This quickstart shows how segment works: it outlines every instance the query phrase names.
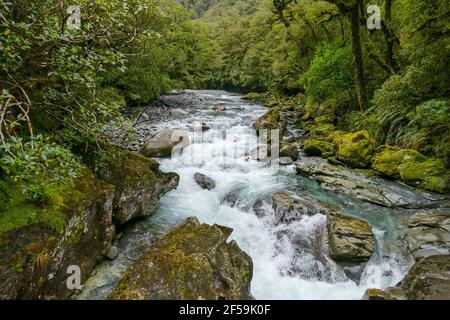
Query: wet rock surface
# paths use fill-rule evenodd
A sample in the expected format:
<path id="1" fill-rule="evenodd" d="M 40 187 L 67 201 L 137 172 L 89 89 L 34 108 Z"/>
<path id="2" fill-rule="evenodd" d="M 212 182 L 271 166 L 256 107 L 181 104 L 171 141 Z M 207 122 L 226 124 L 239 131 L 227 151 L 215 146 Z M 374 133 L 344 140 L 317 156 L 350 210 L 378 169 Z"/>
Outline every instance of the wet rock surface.
<path id="1" fill-rule="evenodd" d="M 275 219 L 276 223 L 287 223 L 291 221 L 301 219 L 305 215 L 313 215 L 319 213 L 326 213 L 326 209 L 316 202 L 310 199 L 303 197 L 297 197 L 290 194 L 286 192 L 277 192 L 272 197 L 272 207 L 274 211 Z"/>
<path id="2" fill-rule="evenodd" d="M 207 176 L 203 174 L 199 173 L 195 173 L 194 178 L 196 182 L 202 189 L 211 190 L 215 188 L 216 186 L 216 184 L 214 180 Z"/>
<path id="3" fill-rule="evenodd" d="M 406 236 L 406 242 L 410 251 L 416 260 L 435 255 L 450 254 L 450 212 L 438 211 L 428 211 L 411 216 L 408 222 L 408 228 Z"/>
<path id="4" fill-rule="evenodd" d="M 109 297 L 111 299 L 142 300 L 186 299 L 194 300 L 203 299 L 212 300 L 225 299 L 229 300 L 244 299 L 251 299 L 250 288 L 252 278 L 253 266 L 251 258 L 239 248 L 235 241 L 226 242 L 233 229 L 215 225 L 200 224 L 196 218 L 190 218 L 182 225 L 173 229 L 167 234 L 145 249 L 145 253 L 129 268 Z"/>
<path id="5" fill-rule="evenodd" d="M 296 169 L 297 173 L 311 177 L 320 183 L 321 187 L 330 191 L 341 192 L 355 197 L 358 199 L 379 205 L 389 207 L 416 208 L 428 208 L 441 205 L 447 198 L 446 196 L 430 194 L 425 193 L 394 182 L 375 177 L 370 177 L 352 170 L 345 167 L 330 164 L 325 159 L 314 157 L 301 157 L 296 163 Z"/>

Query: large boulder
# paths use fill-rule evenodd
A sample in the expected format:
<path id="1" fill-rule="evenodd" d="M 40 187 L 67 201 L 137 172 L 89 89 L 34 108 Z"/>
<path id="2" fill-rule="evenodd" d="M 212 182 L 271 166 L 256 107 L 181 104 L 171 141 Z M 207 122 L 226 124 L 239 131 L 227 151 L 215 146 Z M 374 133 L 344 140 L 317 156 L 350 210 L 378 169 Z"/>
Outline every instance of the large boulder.
<path id="1" fill-rule="evenodd" d="M 142 147 L 141 152 L 144 156 L 152 158 L 160 158 L 172 155 L 173 150 L 176 146 L 179 151 L 186 147 L 190 145 L 189 137 L 187 131 L 178 129 L 163 129 L 156 133 L 147 140 Z"/>
<path id="2" fill-rule="evenodd" d="M 177 187 L 179 182 L 179 176 L 174 173 L 162 173 L 159 169 L 159 163 L 151 159 L 117 146 L 107 145 L 103 145 L 103 152 L 110 154 L 100 164 L 96 164 L 96 172 L 99 178 L 116 186 L 113 204 L 114 208 L 114 220 L 120 224 L 126 223 L 134 218 L 151 215 L 159 207 L 159 200 L 161 196 Z M 96 158 L 101 157 L 98 151 L 92 151 L 96 154 L 90 157 Z"/>
<path id="3" fill-rule="evenodd" d="M 411 216 L 408 222 L 408 228 L 405 240 L 411 253 L 415 257 L 416 261 L 429 256 L 435 255 L 450 254 L 450 212 L 434 211 L 428 211 Z"/>
<path id="4" fill-rule="evenodd" d="M 351 167 L 358 168 L 364 168 L 368 167 L 371 163 L 375 146 L 374 140 L 372 139 L 367 131 L 363 130 L 358 132 L 352 133 L 348 133 L 334 136 L 334 142 L 337 146 L 337 155 L 339 160 L 342 161 Z"/>
<path id="5" fill-rule="evenodd" d="M 423 259 L 417 262 L 410 270 L 402 281 L 395 287 L 389 288 L 384 291 L 377 289 L 367 289 L 363 299 L 368 300 L 450 300 L 450 255 L 435 255 Z"/>
<path id="6" fill-rule="evenodd" d="M 319 140 L 313 139 L 309 139 L 307 140 L 306 140 L 303 146 L 304 152 L 308 155 L 312 156 L 316 156 L 329 157 L 334 155 L 334 150 L 335 146 L 333 144 L 326 141 Z"/>
<path id="7" fill-rule="evenodd" d="M 435 158 L 428 158 L 414 150 L 406 149 L 398 151 L 387 149 L 377 155 L 371 167 L 381 175 L 390 178 L 399 179 L 410 185 L 419 187 L 429 191 L 444 193 L 450 191 L 450 173 L 446 168 L 443 160 Z"/>
<path id="8" fill-rule="evenodd" d="M 196 218 L 190 218 L 179 227 L 173 229 L 166 235 L 148 247 L 140 258 L 131 265 L 110 295 L 109 299 L 142 300 L 163 300 L 167 299 L 184 300 L 197 300 L 202 299 L 211 300 L 224 299 L 228 300 L 251 299 L 250 288 L 253 269 L 251 258 L 239 248 L 235 241 L 226 242 L 233 230 L 224 226 L 200 224 Z"/>
<path id="9" fill-rule="evenodd" d="M 280 157 L 288 157 L 292 159 L 294 161 L 296 161 L 299 155 L 299 152 L 297 147 L 296 144 L 290 143 L 283 143 L 280 150 Z"/>
<path id="10" fill-rule="evenodd" d="M 363 173 L 354 171 L 346 167 L 330 164 L 325 159 L 314 157 L 300 157 L 296 164 L 297 173 L 308 176 L 319 182 L 322 188 L 331 191 L 339 192 L 347 194 L 364 201 L 388 207 L 419 208 L 428 208 L 440 205 L 447 198 L 444 196 L 426 196 L 421 192 L 400 184 L 377 177 L 369 176 Z"/>
<path id="11" fill-rule="evenodd" d="M 322 206 L 312 199 L 304 198 L 297 197 L 286 192 L 278 192 L 272 195 L 272 207 L 274 211 L 276 223 L 287 223 L 291 221 L 300 219 L 304 215 L 313 215 L 319 213 L 326 213 L 326 208 Z"/>
<path id="12" fill-rule="evenodd" d="M 253 127 L 257 130 L 265 129 L 269 130 L 274 129 L 278 129 L 279 131 L 279 136 L 281 137 L 283 132 L 285 128 L 283 122 L 281 121 L 281 117 L 279 109 L 275 108 L 272 108 L 262 116 L 258 118 Z"/>
<path id="13" fill-rule="evenodd" d="M 352 217 L 335 214 L 329 214 L 328 217 L 329 242 L 331 258 L 336 261 L 365 261 L 369 260 L 374 250 L 375 242 L 372 230 L 369 224 L 363 220 Z"/>
<path id="14" fill-rule="evenodd" d="M 115 235 L 115 228 L 113 224 L 113 202 L 115 191 L 114 186 L 97 179 L 91 171 L 85 168 L 72 185 L 54 186 L 50 191 L 50 196 L 46 204 L 34 204 L 29 202 L 20 190 L 10 184 L 5 190 L 9 200 L 1 206 L 0 217 L 0 299 L 67 299 L 74 291 L 68 288 L 66 281 L 71 274 L 67 272 L 70 266 L 79 266 L 81 274 L 81 282 L 86 281 L 85 277 L 91 273 L 98 260 L 100 260 L 110 247 Z"/>

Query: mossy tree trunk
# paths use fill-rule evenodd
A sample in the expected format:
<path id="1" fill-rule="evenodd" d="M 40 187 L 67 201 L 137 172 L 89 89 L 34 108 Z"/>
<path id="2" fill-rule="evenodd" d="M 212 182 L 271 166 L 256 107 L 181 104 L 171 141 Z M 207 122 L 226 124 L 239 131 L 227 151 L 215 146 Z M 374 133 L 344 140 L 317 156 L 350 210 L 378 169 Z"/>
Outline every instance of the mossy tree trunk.
<path id="1" fill-rule="evenodd" d="M 364 69 L 364 65 L 362 53 L 362 48 L 360 36 L 360 8 L 362 1 L 358 1 L 352 8 L 349 8 L 349 14 L 351 27 L 352 47 L 354 74 L 355 82 L 357 93 L 359 106 L 361 111 L 365 110 L 367 106 L 367 95 L 365 73 Z"/>

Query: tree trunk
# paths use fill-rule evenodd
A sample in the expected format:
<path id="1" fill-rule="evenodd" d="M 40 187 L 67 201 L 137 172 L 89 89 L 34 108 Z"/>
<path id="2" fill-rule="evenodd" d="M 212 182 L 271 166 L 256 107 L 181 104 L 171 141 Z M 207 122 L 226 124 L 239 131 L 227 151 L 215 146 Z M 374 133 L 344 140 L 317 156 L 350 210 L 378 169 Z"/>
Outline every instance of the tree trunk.
<path id="1" fill-rule="evenodd" d="M 385 19 L 383 27 L 383 31 L 387 47 L 386 54 L 386 59 L 393 73 L 397 73 L 399 70 L 398 64 L 395 59 L 394 54 L 394 46 L 396 42 L 396 38 L 390 26 L 391 19 L 392 15 L 391 10 L 392 12 L 392 0 L 385 0 Z"/>
<path id="2" fill-rule="evenodd" d="M 353 66 L 354 66 L 354 76 L 358 99 L 359 106 L 361 111 L 365 110 L 367 106 L 367 96 L 365 75 L 364 68 L 360 35 L 360 6 L 358 5 L 351 9 L 349 13 L 350 15 L 351 30 L 352 42 Z"/>

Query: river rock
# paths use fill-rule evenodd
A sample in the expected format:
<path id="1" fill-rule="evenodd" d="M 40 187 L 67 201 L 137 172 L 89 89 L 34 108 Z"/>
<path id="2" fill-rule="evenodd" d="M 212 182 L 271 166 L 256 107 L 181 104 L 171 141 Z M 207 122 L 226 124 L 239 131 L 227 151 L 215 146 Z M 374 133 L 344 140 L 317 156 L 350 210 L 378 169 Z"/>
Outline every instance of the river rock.
<path id="1" fill-rule="evenodd" d="M 270 148 L 266 145 L 262 145 L 264 146 L 259 146 L 250 150 L 249 155 L 252 160 L 263 161 L 267 160 L 270 156 Z"/>
<path id="2" fill-rule="evenodd" d="M 114 155 L 104 160 L 102 165 L 96 166 L 97 174 L 100 178 L 116 186 L 114 200 L 113 204 L 114 208 L 114 218 L 117 223 L 123 224 L 135 218 L 151 215 L 159 207 L 159 200 L 161 196 L 177 187 L 179 182 L 179 176 L 174 173 L 162 173 L 159 168 L 159 163 L 154 160 L 141 155 L 116 146 L 104 145 L 102 150 L 107 150 Z M 99 157 L 100 155 L 90 156 L 93 157 Z"/>
<path id="3" fill-rule="evenodd" d="M 218 105 L 214 105 L 212 108 L 213 111 L 217 112 L 221 112 L 226 111 L 226 106 L 221 104 L 216 104 Z"/>
<path id="4" fill-rule="evenodd" d="M 211 190 L 215 188 L 216 187 L 216 183 L 210 178 L 203 174 L 199 173 L 195 173 L 194 178 L 197 183 L 202 189 Z"/>
<path id="5" fill-rule="evenodd" d="M 324 159 L 316 157 L 301 157 L 296 163 L 296 167 L 297 173 L 311 177 L 321 184 L 321 188 L 331 191 L 344 193 L 353 196 L 358 199 L 383 206 L 390 207 L 415 208 L 428 208 L 440 205 L 442 201 L 446 201 L 447 197 L 443 196 L 427 194 L 392 181 L 388 181 L 377 177 L 371 177 L 361 173 L 356 172 L 346 167 L 330 164 Z"/>
<path id="6" fill-rule="evenodd" d="M 328 217 L 329 242 L 331 258 L 336 261 L 365 261 L 369 260 L 374 250 L 375 242 L 373 233 L 369 224 L 362 220 L 352 217 L 335 214 L 329 214 Z"/>
<path id="7" fill-rule="evenodd" d="M 294 161 L 296 161 L 299 155 L 299 153 L 298 149 L 296 145 L 292 143 L 284 143 L 281 148 L 280 151 L 280 157 L 288 157 L 292 159 Z"/>
<path id="8" fill-rule="evenodd" d="M 313 215 L 319 213 L 326 213 L 326 209 L 313 200 L 306 198 L 302 198 L 291 195 L 286 192 L 276 192 L 272 197 L 272 207 L 274 212 L 276 223 L 288 223 L 291 221 L 301 219 L 303 215 Z"/>
<path id="9" fill-rule="evenodd" d="M 406 183 L 429 191 L 443 193 L 450 191 L 450 171 L 446 169 L 445 163 L 442 159 L 434 158 L 428 158 L 417 151 L 408 149 L 398 150 L 386 149 L 377 155 L 372 167 L 376 172 L 385 177 L 402 180 Z"/>
<path id="10" fill-rule="evenodd" d="M 408 228 L 406 238 L 406 242 L 410 251 L 415 258 L 417 260 L 434 255 L 450 254 L 450 213 L 446 212 L 432 211 L 425 212 L 414 215 L 408 220 Z"/>
<path id="11" fill-rule="evenodd" d="M 235 206 L 239 200 L 239 196 L 237 193 L 233 192 L 232 192 L 228 194 L 227 194 L 224 198 L 222 202 L 223 205 L 227 205 L 231 207 L 235 207 Z"/>
<path id="12" fill-rule="evenodd" d="M 117 257 L 119 252 L 117 247 L 115 246 L 110 246 L 106 252 L 105 256 L 111 260 L 113 260 Z"/>
<path id="13" fill-rule="evenodd" d="M 207 125 L 207 124 L 203 122 L 201 125 L 202 132 L 205 132 L 210 130 L 211 128 L 211 127 Z"/>
<path id="14" fill-rule="evenodd" d="M 403 280 L 395 288 L 389 288 L 385 291 L 374 289 L 368 289 L 365 294 L 364 298 L 369 298 L 375 294 L 380 297 L 386 300 L 450 300 L 450 255 L 435 255 L 423 259 L 417 262 L 410 270 Z"/>
<path id="15" fill-rule="evenodd" d="M 171 114 L 176 116 L 177 115 L 187 115 L 188 113 L 188 112 L 180 108 L 173 108 L 175 109 L 171 109 Z"/>
<path id="16" fill-rule="evenodd" d="M 278 159 L 279 164 L 284 166 L 291 165 L 295 162 L 289 157 L 282 157 Z"/>
<path id="17" fill-rule="evenodd" d="M 156 133 L 145 142 L 142 148 L 141 153 L 147 157 L 154 158 L 159 158 L 163 157 L 170 156 L 175 146 L 177 146 L 177 149 L 181 151 L 181 150 L 190 145 L 189 137 L 186 130 L 172 129 L 163 129 Z"/>
<path id="18" fill-rule="evenodd" d="M 358 132 L 352 133 L 346 133 L 342 134 L 338 133 L 333 134 L 333 143 L 337 145 L 337 153 L 338 159 L 342 161 L 350 166 L 354 168 L 365 168 L 369 166 L 372 162 L 373 152 L 374 154 L 375 143 L 368 132 L 364 130 Z"/>
<path id="19" fill-rule="evenodd" d="M 251 299 L 250 288 L 253 271 L 252 260 L 245 252 L 241 250 L 234 240 L 226 243 L 233 230 L 229 228 L 215 225 L 200 224 L 196 218 L 190 218 L 179 227 L 173 229 L 166 235 L 145 249 L 143 255 L 131 265 L 110 295 L 109 299 L 120 300 L 161 300 L 165 299 L 186 300 L 197 300 L 201 299 L 212 300 L 224 299 L 228 300 Z"/>

